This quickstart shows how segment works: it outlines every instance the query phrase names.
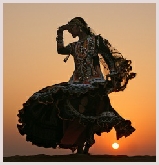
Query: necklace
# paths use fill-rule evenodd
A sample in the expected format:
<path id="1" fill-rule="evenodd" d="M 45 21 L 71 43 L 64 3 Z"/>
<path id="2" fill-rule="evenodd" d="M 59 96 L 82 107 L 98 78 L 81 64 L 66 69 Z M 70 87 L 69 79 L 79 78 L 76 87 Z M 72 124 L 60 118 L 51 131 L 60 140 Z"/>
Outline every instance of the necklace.
<path id="1" fill-rule="evenodd" d="M 83 38 L 78 40 L 79 42 L 82 41 L 83 41 L 89 37 L 91 35 L 88 35 Z"/>

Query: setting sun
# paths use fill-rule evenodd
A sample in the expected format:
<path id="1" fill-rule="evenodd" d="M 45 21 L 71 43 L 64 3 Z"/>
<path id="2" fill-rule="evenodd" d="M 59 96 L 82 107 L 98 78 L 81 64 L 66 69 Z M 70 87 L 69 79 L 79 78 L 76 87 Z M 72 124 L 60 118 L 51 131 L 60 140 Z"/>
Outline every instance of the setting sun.
<path id="1" fill-rule="evenodd" d="M 117 143 L 113 143 L 112 146 L 112 148 L 117 149 L 119 148 L 119 144 Z"/>

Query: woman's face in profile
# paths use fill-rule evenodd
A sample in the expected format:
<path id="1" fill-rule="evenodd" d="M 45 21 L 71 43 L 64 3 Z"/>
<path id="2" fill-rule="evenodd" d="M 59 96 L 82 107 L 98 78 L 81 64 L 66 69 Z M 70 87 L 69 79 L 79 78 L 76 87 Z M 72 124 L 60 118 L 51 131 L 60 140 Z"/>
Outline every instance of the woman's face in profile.
<path id="1" fill-rule="evenodd" d="M 74 24 L 75 25 L 69 25 L 69 27 L 68 32 L 71 33 L 73 38 L 77 37 L 79 34 L 79 27 L 78 26 Z"/>

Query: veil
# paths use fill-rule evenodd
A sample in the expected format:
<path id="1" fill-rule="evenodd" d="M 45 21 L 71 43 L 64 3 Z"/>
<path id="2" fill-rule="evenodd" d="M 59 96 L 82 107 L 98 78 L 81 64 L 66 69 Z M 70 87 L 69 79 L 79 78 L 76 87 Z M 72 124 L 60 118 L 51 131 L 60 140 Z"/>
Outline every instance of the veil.
<path id="1" fill-rule="evenodd" d="M 103 66 L 104 70 L 103 71 L 106 82 L 109 87 L 109 85 L 111 86 L 113 90 L 110 92 L 116 92 L 123 91 L 126 87 L 129 81 L 130 80 L 136 77 L 136 73 L 132 72 L 132 61 L 125 58 L 123 56 L 119 51 L 110 44 L 108 40 L 104 40 L 106 41 L 106 45 L 109 49 L 111 54 L 112 54 L 112 60 L 115 66 L 115 74 L 110 75 L 110 70 L 106 62 L 102 56 L 100 54 L 99 56 L 100 62 Z"/>

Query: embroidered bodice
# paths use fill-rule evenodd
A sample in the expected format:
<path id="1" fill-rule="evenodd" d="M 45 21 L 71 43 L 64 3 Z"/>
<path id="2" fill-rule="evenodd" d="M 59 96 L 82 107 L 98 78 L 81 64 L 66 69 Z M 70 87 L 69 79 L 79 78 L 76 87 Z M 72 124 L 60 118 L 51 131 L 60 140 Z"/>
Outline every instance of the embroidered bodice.
<path id="1" fill-rule="evenodd" d="M 73 56 L 75 64 L 75 72 L 74 70 L 73 75 L 70 80 L 70 81 L 77 82 L 85 82 L 87 83 L 93 79 L 97 79 L 104 80 L 100 67 L 99 62 L 98 52 L 95 46 L 95 36 L 89 36 L 84 40 L 80 40 L 76 42 L 69 44 L 69 45 L 71 48 L 71 53 Z"/>

